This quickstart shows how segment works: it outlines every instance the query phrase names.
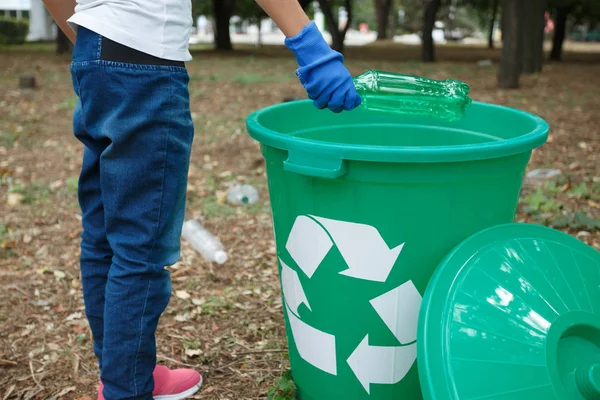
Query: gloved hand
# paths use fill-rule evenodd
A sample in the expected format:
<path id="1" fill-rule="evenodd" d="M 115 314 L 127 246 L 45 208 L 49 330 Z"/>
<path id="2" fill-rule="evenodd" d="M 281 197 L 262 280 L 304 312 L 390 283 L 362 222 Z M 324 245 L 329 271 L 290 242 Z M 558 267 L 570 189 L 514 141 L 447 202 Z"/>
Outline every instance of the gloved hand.
<path id="1" fill-rule="evenodd" d="M 311 22 L 296 36 L 285 40 L 286 46 L 295 54 L 299 67 L 296 73 L 305 88 L 310 99 L 314 100 L 314 106 L 320 109 L 328 108 L 332 111 L 338 113 L 344 110 L 351 110 L 361 105 L 361 97 L 357 92 L 350 73 L 343 63 L 343 56 L 329 47 L 315 23 Z"/>

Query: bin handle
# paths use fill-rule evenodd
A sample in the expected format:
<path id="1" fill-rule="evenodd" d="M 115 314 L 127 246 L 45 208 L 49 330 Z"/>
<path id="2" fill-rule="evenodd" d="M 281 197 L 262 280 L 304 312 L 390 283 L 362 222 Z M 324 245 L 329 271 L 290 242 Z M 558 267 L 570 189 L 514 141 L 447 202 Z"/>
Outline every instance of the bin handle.
<path id="1" fill-rule="evenodd" d="M 318 178 L 336 179 L 346 174 L 347 170 L 345 160 L 340 157 L 324 157 L 319 155 L 296 151 L 289 151 L 288 158 L 284 163 L 284 170 L 286 171 Z"/>

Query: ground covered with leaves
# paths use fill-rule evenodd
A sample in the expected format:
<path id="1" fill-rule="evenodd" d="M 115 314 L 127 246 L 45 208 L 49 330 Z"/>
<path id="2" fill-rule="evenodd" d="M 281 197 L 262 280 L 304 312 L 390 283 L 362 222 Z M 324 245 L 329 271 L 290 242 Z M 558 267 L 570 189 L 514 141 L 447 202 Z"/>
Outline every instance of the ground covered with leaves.
<path id="1" fill-rule="evenodd" d="M 189 65 L 193 116 L 196 132 L 189 183 L 187 217 L 201 217 L 207 227 L 221 238 L 231 257 L 226 266 L 209 265 L 184 242 L 182 260 L 173 267 L 173 295 L 158 332 L 158 354 L 160 362 L 172 367 L 185 366 L 199 369 L 205 375 L 205 386 L 195 399 L 241 399 L 288 398 L 293 391 L 285 375 L 288 369 L 284 324 L 264 167 L 258 145 L 247 136 L 244 119 L 250 112 L 290 97 L 303 97 L 303 91 L 294 74 L 294 60 L 281 49 L 270 49 L 255 53 L 246 51 L 228 56 L 211 53 L 198 53 Z M 80 218 L 76 194 L 82 147 L 72 134 L 70 119 L 76 100 L 71 87 L 68 58 L 26 49 L 4 50 L 0 57 L 0 399 L 87 399 L 96 397 L 98 374 L 84 312 L 78 268 Z M 443 78 L 465 79 L 471 86 L 474 99 L 520 108 L 540 115 L 550 123 L 552 131 L 548 144 L 534 153 L 529 169 L 548 168 L 561 169 L 561 176 L 542 185 L 528 184 L 523 189 L 518 219 L 560 228 L 600 250 L 600 112 L 598 63 L 600 56 L 588 53 L 561 64 L 548 64 L 541 75 L 525 77 L 520 91 L 497 90 L 495 83 L 496 68 L 475 62 L 484 57 L 497 58 L 497 53 L 460 51 L 456 58 L 452 49 L 442 49 L 442 57 L 453 61 L 425 65 L 412 60 L 414 49 L 372 47 L 365 53 L 353 48 L 347 60 L 355 75 L 371 68 Z M 235 207 L 226 202 L 226 190 L 235 183 L 250 183 L 260 190 L 261 202 L 247 207 Z M 19 74 L 30 71 L 37 77 L 38 89 L 19 90 Z"/>

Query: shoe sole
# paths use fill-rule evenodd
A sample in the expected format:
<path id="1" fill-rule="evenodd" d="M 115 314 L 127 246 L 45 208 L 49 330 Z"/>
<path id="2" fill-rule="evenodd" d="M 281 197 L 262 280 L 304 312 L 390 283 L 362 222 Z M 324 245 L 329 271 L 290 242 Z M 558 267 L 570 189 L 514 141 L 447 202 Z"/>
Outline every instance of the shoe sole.
<path id="1" fill-rule="evenodd" d="M 154 400 L 181 400 L 193 395 L 194 394 L 200 389 L 203 383 L 203 379 L 202 376 L 200 382 L 193 387 L 181 393 L 169 395 L 152 396 Z"/>

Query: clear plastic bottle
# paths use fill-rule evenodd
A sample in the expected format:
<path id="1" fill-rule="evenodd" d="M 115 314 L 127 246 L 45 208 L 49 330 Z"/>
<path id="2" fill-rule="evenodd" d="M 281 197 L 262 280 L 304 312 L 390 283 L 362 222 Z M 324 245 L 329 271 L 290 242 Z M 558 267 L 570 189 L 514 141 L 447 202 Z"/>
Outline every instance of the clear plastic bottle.
<path id="1" fill-rule="evenodd" d="M 240 205 L 245 205 L 252 204 L 258 201 L 259 195 L 257 189 L 250 185 L 237 185 L 232 187 L 228 191 L 228 201 L 233 204 Z"/>
<path id="2" fill-rule="evenodd" d="M 215 262 L 219 264 L 223 264 L 227 261 L 228 257 L 221 242 L 198 222 L 195 220 L 189 220 L 184 222 L 182 231 L 182 235 L 186 241 L 208 261 Z"/>
<path id="3" fill-rule="evenodd" d="M 450 121 L 461 119 L 472 102 L 468 95 L 469 87 L 466 83 L 455 80 L 436 80 L 414 76 L 371 70 L 354 78 L 355 85 L 363 100 L 363 106 L 368 110 L 407 115 L 433 117 Z"/>

